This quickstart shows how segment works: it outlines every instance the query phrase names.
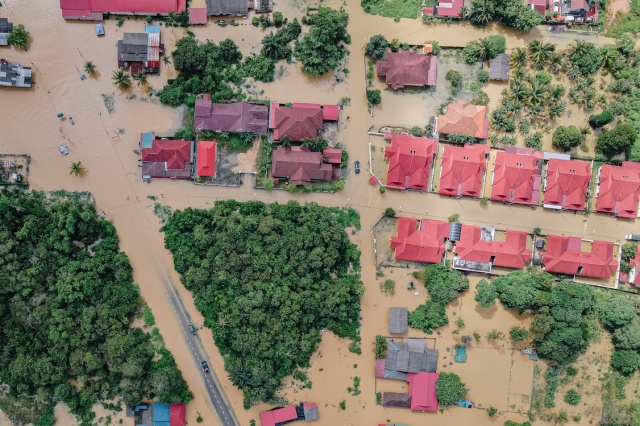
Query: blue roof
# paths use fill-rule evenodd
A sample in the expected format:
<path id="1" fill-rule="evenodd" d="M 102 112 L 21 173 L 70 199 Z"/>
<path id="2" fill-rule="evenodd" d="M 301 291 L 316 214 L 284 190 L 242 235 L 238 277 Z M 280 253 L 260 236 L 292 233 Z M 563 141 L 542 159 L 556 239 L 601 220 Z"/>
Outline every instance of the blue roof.
<path id="1" fill-rule="evenodd" d="M 154 137 L 154 133 L 152 132 L 148 132 L 146 133 L 142 133 L 141 140 L 141 148 L 152 148 L 153 144 Z"/>
<path id="2" fill-rule="evenodd" d="M 102 23 L 99 23 L 95 25 L 96 36 L 97 35 L 103 35 L 105 34 L 104 29 L 104 27 Z"/>
<path id="3" fill-rule="evenodd" d="M 170 407 L 168 404 L 160 403 L 153 403 L 153 416 L 154 426 L 165 426 L 162 423 L 166 422 L 166 426 L 170 426 L 169 425 L 170 419 Z"/>
<path id="4" fill-rule="evenodd" d="M 146 26 L 145 27 L 145 32 L 150 33 L 160 33 L 160 26 L 152 26 L 148 25 Z"/>

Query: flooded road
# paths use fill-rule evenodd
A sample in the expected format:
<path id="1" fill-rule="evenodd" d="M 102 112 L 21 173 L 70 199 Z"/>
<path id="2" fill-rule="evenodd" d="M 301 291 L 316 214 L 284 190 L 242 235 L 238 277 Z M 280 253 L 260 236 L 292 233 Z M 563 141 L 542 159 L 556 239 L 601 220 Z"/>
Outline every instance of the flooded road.
<path id="1" fill-rule="evenodd" d="M 340 139 L 344 141 L 352 159 L 363 163 L 363 173 L 349 176 L 344 191 L 333 194 L 291 194 L 285 191 L 255 191 L 248 176 L 241 188 L 194 186 L 187 182 L 169 181 L 142 182 L 137 155 L 139 132 L 151 131 L 168 135 L 181 126 L 180 110 L 165 107 L 148 98 L 144 89 L 135 86 L 123 93 L 114 88 L 109 77 L 116 66 L 116 42 L 124 32 L 143 31 L 144 20 L 128 20 L 121 29 L 112 21 L 105 21 L 106 37 L 96 38 L 93 23 L 62 21 L 57 0 L 37 2 L 5 0 L 0 12 L 12 22 L 25 24 L 33 37 L 32 49 L 26 53 L 3 48 L 2 57 L 34 68 L 35 89 L 23 91 L 0 89 L 0 152 L 32 155 L 30 182 L 35 189 L 92 191 L 98 207 L 116 227 L 124 250 L 134 267 L 134 278 L 156 317 L 157 324 L 195 396 L 187 411 L 188 424 L 195 424 L 199 412 L 207 425 L 219 424 L 198 367 L 194 362 L 161 282 L 168 277 L 175 284 L 196 327 L 204 321 L 175 272 L 148 195 L 173 208 L 209 207 L 218 199 L 316 202 L 323 205 L 355 207 L 361 214 L 362 230 L 353 237 L 362 251 L 362 279 L 367 289 L 362 302 L 362 356 L 349 353 L 346 344 L 327 332 L 308 372 L 314 388 L 302 391 L 284 390 L 291 401 L 312 400 L 319 403 L 321 425 L 375 424 L 386 421 L 420 424 L 435 417 L 399 409 L 385 409 L 375 405 L 373 343 L 376 334 L 386 334 L 386 316 L 389 305 L 413 308 L 424 301 L 424 288 L 418 296 L 405 290 L 407 269 L 384 271 L 399 283 L 395 296 L 385 296 L 379 291 L 373 264 L 372 227 L 387 207 L 393 207 L 398 214 L 443 219 L 457 212 L 462 221 L 528 231 L 541 226 L 543 233 L 569 234 L 617 241 L 637 227 L 632 223 L 597 214 L 586 216 L 491 203 L 483 208 L 477 200 L 444 198 L 437 195 L 388 191 L 384 195 L 367 182 L 368 126 L 394 125 L 382 112 L 369 117 L 364 94 L 365 65 L 361 49 L 368 38 L 377 33 L 417 45 L 431 38 L 455 47 L 497 31 L 505 33 L 503 28 L 478 29 L 468 25 L 426 26 L 419 21 L 402 20 L 397 24 L 391 19 L 365 15 L 357 2 L 349 2 L 351 45 L 347 81 L 339 84 L 330 76 L 314 81 L 301 76 L 296 65 L 286 66 L 281 79 L 257 88 L 265 91 L 264 97 L 283 102 L 337 103 L 341 98 L 350 97 L 351 102 L 341 114 Z M 505 331 L 524 320 L 498 306 L 494 312 L 475 312 L 472 289 L 454 306 L 447 308 L 453 324 L 453 311 L 463 316 L 470 330 L 498 329 Z M 266 405 L 243 410 L 241 393 L 230 384 L 209 330 L 200 330 L 200 338 L 242 425 L 248 425 Z M 245 54 L 256 50 L 264 32 L 250 25 L 220 27 L 211 22 L 209 26 L 189 28 L 200 39 L 234 38 Z M 474 399 L 508 411 L 513 402 L 501 386 L 482 388 L 486 370 L 454 366 L 472 389 Z M 450 409 L 436 418 L 439 425 L 494 424 L 483 410 Z M 521 363 L 508 348 L 479 348 L 473 362 L 494 362 L 496 355 L 506 363 Z M 548 38 L 543 28 L 521 37 L 506 32 L 509 47 L 522 46 L 538 36 L 565 46 L 573 40 L 567 36 Z M 302 13 L 301 1 L 286 0 L 276 6 L 290 19 Z M 162 40 L 168 53 L 185 30 L 162 28 Z M 149 83 L 157 90 L 176 73 L 172 68 L 163 66 L 160 76 L 149 76 Z M 85 59 L 95 62 L 99 73 L 98 78 L 79 79 Z M 527 389 L 529 364 L 517 369 L 514 388 Z M 68 175 L 71 161 L 80 161 L 88 169 L 85 179 Z M 453 344 L 450 325 L 442 330 L 437 344 L 443 351 Z M 355 376 L 362 378 L 362 395 L 352 397 L 347 391 Z M 72 152 L 67 156 L 59 155 L 57 144 L 66 143 Z M 412 99 L 407 94 L 397 105 L 412 108 Z M 109 114 L 103 98 L 113 96 L 113 112 Z M 74 118 L 75 126 L 56 117 L 59 112 Z M 510 380 L 505 369 L 499 371 L 501 383 Z M 508 418 L 524 420 L 518 413 L 509 413 Z M 346 410 L 340 410 L 339 402 L 345 401 Z M 72 425 L 67 416 L 61 424 Z M 423 335 L 412 329 L 413 337 Z"/>

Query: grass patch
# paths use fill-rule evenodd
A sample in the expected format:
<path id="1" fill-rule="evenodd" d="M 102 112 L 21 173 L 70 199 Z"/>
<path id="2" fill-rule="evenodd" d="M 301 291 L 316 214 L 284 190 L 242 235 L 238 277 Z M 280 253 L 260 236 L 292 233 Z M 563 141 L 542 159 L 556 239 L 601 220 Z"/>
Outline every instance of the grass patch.
<path id="1" fill-rule="evenodd" d="M 632 2 L 630 13 L 623 14 L 619 13 L 614 20 L 606 35 L 612 37 L 618 37 L 625 33 L 631 33 L 636 34 L 640 32 L 640 3 L 636 2 Z"/>
<path id="2" fill-rule="evenodd" d="M 365 11 L 370 14 L 393 18 L 397 21 L 401 18 L 405 18 L 416 19 L 418 16 L 418 12 L 421 5 L 421 0 L 361 0 L 361 4 Z"/>

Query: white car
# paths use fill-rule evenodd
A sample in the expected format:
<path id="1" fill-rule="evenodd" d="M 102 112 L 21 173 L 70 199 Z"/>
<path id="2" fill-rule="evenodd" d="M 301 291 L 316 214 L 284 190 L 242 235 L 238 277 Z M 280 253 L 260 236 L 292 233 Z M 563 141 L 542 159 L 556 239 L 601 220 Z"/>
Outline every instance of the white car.
<path id="1" fill-rule="evenodd" d="M 58 147 L 61 154 L 66 155 L 68 155 L 69 151 L 67 146 L 63 145 L 59 145 Z"/>

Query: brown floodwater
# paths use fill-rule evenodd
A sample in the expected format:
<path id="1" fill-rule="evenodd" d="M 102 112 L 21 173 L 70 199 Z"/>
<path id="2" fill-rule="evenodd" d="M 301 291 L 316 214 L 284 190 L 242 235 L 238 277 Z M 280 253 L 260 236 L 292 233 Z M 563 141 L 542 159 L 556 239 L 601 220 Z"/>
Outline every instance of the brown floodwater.
<path id="1" fill-rule="evenodd" d="M 28 53 L 3 48 L 1 57 L 33 67 L 35 86 L 31 91 L 0 90 L 0 153 L 28 153 L 33 159 L 30 178 L 33 188 L 47 190 L 63 189 L 94 192 L 97 206 L 117 228 L 123 250 L 129 257 L 134 269 L 134 277 L 195 397 L 186 414 L 191 425 L 201 412 L 207 425 L 219 424 L 196 365 L 187 349 L 178 323 L 164 292 L 167 277 L 175 283 L 196 326 L 204 322 L 174 270 L 170 253 L 165 249 L 150 195 L 172 208 L 209 207 L 218 199 L 316 202 L 323 205 L 355 207 L 361 214 L 362 229 L 354 238 L 362 251 L 362 279 L 367 289 L 362 301 L 362 356 L 348 353 L 348 344 L 326 332 L 308 374 L 314 385 L 310 390 L 285 389 L 284 393 L 293 402 L 312 400 L 318 402 L 321 418 L 317 425 L 369 425 L 387 421 L 421 424 L 428 420 L 443 425 L 494 424 L 483 410 L 449 409 L 439 415 L 417 414 L 402 409 L 385 409 L 375 405 L 374 359 L 372 352 L 374 335 L 386 333 L 388 306 L 417 307 L 426 297 L 422 287 L 417 296 L 406 290 L 407 269 L 387 269 L 384 274 L 399 282 L 395 297 L 380 293 L 373 263 L 373 242 L 369 231 L 385 209 L 391 206 L 400 214 L 441 219 L 458 212 L 462 221 L 522 230 L 541 227 L 544 232 L 617 240 L 634 230 L 636 224 L 597 214 L 586 216 L 497 204 L 481 207 L 477 200 L 444 198 L 437 195 L 388 191 L 384 195 L 367 182 L 368 126 L 404 125 L 402 108 L 408 109 L 418 122 L 425 115 L 413 111 L 414 97 L 404 94 L 396 108 L 380 108 L 373 119 L 368 113 L 364 91 L 365 66 L 361 49 L 368 38 L 377 33 L 412 44 L 436 39 L 443 45 L 462 46 L 469 41 L 499 31 L 507 36 L 508 47 L 521 46 L 539 36 L 564 46 L 572 42 L 572 35 L 549 36 L 543 27 L 524 36 L 493 26 L 481 30 L 468 25 L 425 26 L 418 20 L 405 20 L 395 23 L 392 19 L 366 15 L 356 0 L 344 6 L 350 15 L 349 31 L 353 39 L 346 80 L 338 85 L 332 75 L 319 79 L 304 78 L 295 65 L 283 66 L 282 77 L 273 83 L 256 85 L 268 98 L 283 102 L 337 103 L 344 96 L 352 99 L 341 115 L 340 138 L 346 145 L 351 159 L 363 162 L 363 173 L 349 176 L 344 191 L 333 194 L 290 194 L 285 191 L 256 191 L 248 178 L 242 188 L 204 187 L 178 181 L 142 182 L 136 151 L 140 132 L 151 131 L 167 135 L 181 126 L 181 110 L 168 108 L 148 99 L 145 90 L 135 86 L 123 93 L 114 88 L 109 77 L 116 66 L 116 42 L 124 32 L 143 31 L 144 21 L 128 21 L 119 29 L 113 20 L 105 22 L 106 36 L 97 39 L 92 22 L 64 22 L 56 0 L 37 2 L 5 0 L 0 11 L 13 22 L 25 24 L 34 41 Z M 458 372 L 471 389 L 471 398 L 484 406 L 492 405 L 507 412 L 506 417 L 522 421 L 523 417 L 516 413 L 531 386 L 532 364 L 504 343 L 491 345 L 484 341 L 471 349 L 468 363 L 449 366 L 449 358 L 440 360 L 441 370 Z M 507 332 L 510 327 L 527 321 L 500 307 L 478 311 L 471 290 L 448 310 L 452 324 L 442 329 L 435 342 L 443 355 L 454 343 L 454 312 L 465 320 L 467 331 L 477 330 L 482 335 L 494 328 Z M 235 39 L 244 54 L 257 51 L 264 32 L 241 19 L 243 25 L 223 28 L 212 23 L 205 27 L 190 28 L 199 39 Z M 242 425 L 248 425 L 266 405 L 243 410 L 241 393 L 229 383 L 210 332 L 199 333 L 205 348 Z M 299 0 L 284 0 L 276 6 L 289 18 L 300 17 L 307 4 Z M 168 52 L 185 30 L 162 28 L 162 38 Z M 176 71 L 163 65 L 161 75 L 148 78 L 151 85 L 158 90 Z M 98 78 L 79 79 L 85 59 L 96 63 L 99 73 Z M 80 161 L 88 169 L 85 179 L 68 175 L 71 161 Z M 356 376 L 361 377 L 361 396 L 351 396 L 346 392 Z M 240 168 L 250 166 L 255 151 L 239 156 Z M 64 410 L 58 410 L 60 425 L 76 424 Z M 102 96 L 114 96 L 114 110 L 109 114 Z M 61 156 L 56 147 L 63 142 L 71 148 L 69 156 Z M 75 126 L 56 117 L 59 112 L 74 118 Z M 345 400 L 347 410 L 339 411 L 339 403 Z M 342 4 L 335 0 L 325 4 L 336 7 Z M 421 332 L 412 329 L 411 336 L 422 336 Z M 607 39 L 591 37 L 601 44 Z"/>

